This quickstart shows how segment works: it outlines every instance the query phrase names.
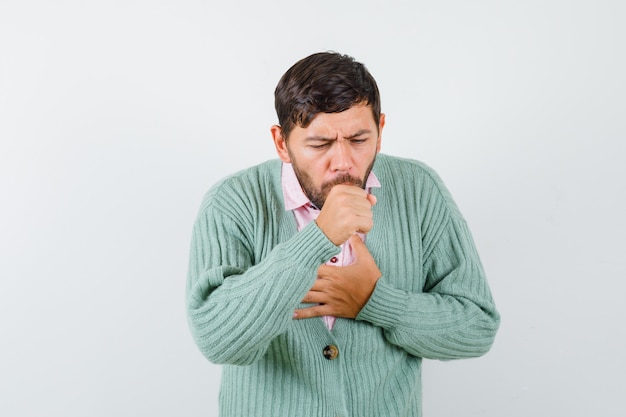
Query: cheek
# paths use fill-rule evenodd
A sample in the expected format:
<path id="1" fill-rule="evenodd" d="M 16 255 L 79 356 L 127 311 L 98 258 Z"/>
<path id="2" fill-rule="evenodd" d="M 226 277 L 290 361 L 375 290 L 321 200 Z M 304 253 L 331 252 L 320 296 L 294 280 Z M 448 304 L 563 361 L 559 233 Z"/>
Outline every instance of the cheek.
<path id="1" fill-rule="evenodd" d="M 315 184 L 315 185 L 319 186 L 323 183 L 327 173 L 325 166 L 321 161 L 317 161 L 310 165 L 308 171 L 309 175 Z"/>
<path id="2" fill-rule="evenodd" d="M 311 172 L 319 172 L 323 171 L 325 167 L 329 165 L 330 158 L 328 157 L 327 153 L 323 152 L 315 151 L 308 152 L 303 152 L 303 158 L 299 161 L 301 166 Z"/>
<path id="3" fill-rule="evenodd" d="M 360 169 L 366 169 L 371 163 L 374 159 L 376 155 L 376 151 L 368 148 L 355 153 L 355 159 Z"/>

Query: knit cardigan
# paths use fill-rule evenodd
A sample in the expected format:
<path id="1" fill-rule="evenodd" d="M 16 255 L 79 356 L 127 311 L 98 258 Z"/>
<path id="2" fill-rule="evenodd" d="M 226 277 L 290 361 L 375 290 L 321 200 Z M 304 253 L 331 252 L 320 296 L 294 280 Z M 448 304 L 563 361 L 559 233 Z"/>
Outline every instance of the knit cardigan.
<path id="1" fill-rule="evenodd" d="M 468 228 L 452 198 L 434 171 L 420 162 L 379 154 L 373 169 L 383 186 L 373 190 L 378 202 L 373 208 L 374 226 L 367 236 L 366 244 L 382 273 L 369 300 L 355 319 L 338 319 L 330 332 L 320 318 L 293 320 L 293 310 L 306 306 L 301 300 L 315 281 L 318 267 L 340 251 L 313 222 L 298 232 L 293 213 L 285 210 L 281 186 L 281 161 L 272 160 L 233 175 L 216 185 L 206 194 L 193 229 L 186 299 L 189 323 L 195 342 L 209 361 L 223 365 L 219 402 L 220 416 L 225 417 L 370 417 L 421 416 L 421 358 L 450 359 L 481 356 L 490 349 L 499 325 L 499 317 Z M 326 346 L 334 345 L 340 354 L 330 361 L 324 354 Z"/>

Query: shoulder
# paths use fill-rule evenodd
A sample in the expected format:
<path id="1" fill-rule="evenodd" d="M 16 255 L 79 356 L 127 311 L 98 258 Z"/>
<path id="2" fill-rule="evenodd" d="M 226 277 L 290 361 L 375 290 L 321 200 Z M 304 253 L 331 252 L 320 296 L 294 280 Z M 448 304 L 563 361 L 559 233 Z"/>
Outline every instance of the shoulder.
<path id="1" fill-rule="evenodd" d="M 407 175 L 411 178 L 420 177 L 431 179 L 434 181 L 440 181 L 439 177 L 435 171 L 435 170 L 423 162 L 418 160 L 388 155 L 386 154 L 378 154 L 374 168 L 375 173 L 379 176 L 378 171 L 382 171 L 379 173 L 384 177 L 387 175 Z"/>
<path id="2" fill-rule="evenodd" d="M 422 204 L 426 203 L 431 204 L 437 201 L 446 206 L 452 211 L 458 213 L 458 209 L 451 195 L 442 179 L 434 169 L 422 161 L 383 154 L 378 154 L 373 171 L 379 179 L 383 188 L 390 192 L 401 193 L 405 196 L 414 195 L 416 201 Z"/>
<path id="3" fill-rule="evenodd" d="M 388 184 L 405 187 L 413 189 L 425 187 L 433 187 L 445 189 L 445 185 L 435 170 L 423 162 L 414 159 L 404 158 L 382 154 L 378 154 L 373 170 L 384 186 Z"/>
<path id="4" fill-rule="evenodd" d="M 264 202 L 266 200 L 281 197 L 278 193 L 282 192 L 280 188 L 281 160 L 276 159 L 272 159 L 229 175 L 222 179 L 212 186 L 204 196 L 202 201 L 201 212 L 212 206 L 216 206 L 231 211 L 240 208 L 251 209 L 251 206 Z"/>

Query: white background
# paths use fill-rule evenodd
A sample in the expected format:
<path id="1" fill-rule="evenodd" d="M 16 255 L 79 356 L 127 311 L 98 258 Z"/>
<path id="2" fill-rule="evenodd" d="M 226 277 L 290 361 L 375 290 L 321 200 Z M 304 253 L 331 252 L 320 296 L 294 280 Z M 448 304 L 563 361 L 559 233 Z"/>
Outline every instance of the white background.
<path id="1" fill-rule="evenodd" d="M 274 156 L 268 127 L 276 122 L 272 91 L 283 72 L 298 59 L 317 51 L 332 50 L 350 54 L 366 64 L 378 81 L 387 118 L 382 152 L 424 160 L 441 174 L 469 221 L 503 320 L 493 351 L 481 359 L 448 362 L 424 361 L 424 409 L 426 416 L 523 416 L 624 417 L 624 362 L 625 224 L 626 6 L 621 0 L 570 1 L 285 1 L 0 1 L 0 416 L 216 416 L 220 368 L 208 363 L 194 346 L 185 321 L 184 290 L 191 227 L 203 194 L 218 178 Z"/>

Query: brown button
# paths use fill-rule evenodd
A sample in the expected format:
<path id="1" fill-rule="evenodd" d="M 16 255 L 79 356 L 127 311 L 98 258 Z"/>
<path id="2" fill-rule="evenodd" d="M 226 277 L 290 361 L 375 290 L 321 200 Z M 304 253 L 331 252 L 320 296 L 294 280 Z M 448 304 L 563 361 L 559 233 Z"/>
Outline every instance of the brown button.
<path id="1" fill-rule="evenodd" d="M 329 360 L 333 360 L 337 358 L 339 354 L 339 351 L 336 345 L 329 345 L 325 347 L 324 346 L 323 353 L 324 357 Z"/>
<path id="2" fill-rule="evenodd" d="M 338 259 L 335 255 L 334 258 L 333 256 L 330 260 L 331 263 L 337 263 Z"/>

